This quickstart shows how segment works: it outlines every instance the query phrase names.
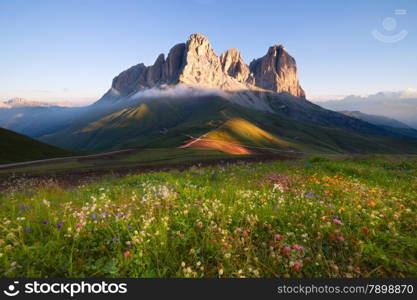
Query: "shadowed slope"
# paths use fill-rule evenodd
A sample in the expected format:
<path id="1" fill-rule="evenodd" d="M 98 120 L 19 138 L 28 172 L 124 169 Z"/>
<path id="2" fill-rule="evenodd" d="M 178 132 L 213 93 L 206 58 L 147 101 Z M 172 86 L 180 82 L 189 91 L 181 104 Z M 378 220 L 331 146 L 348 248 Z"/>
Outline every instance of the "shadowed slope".
<path id="1" fill-rule="evenodd" d="M 78 154 L 74 151 L 70 151 L 47 144 L 5 129 L 0 128 L 0 164 L 45 159 L 73 155 Z"/>

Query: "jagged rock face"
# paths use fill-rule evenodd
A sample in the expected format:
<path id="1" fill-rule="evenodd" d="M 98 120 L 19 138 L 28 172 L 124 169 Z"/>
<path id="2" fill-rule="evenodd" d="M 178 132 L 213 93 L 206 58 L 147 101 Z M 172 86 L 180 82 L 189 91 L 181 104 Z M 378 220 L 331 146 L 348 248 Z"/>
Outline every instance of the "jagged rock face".
<path id="1" fill-rule="evenodd" d="M 251 62 L 249 67 L 255 79 L 255 85 L 259 87 L 281 93 L 282 92 L 286 92 L 297 97 L 305 97 L 305 94 L 298 81 L 296 63 L 293 57 L 292 57 L 285 51 L 284 47 L 280 45 L 281 46 L 274 46 L 269 48 L 268 52 L 265 56 Z"/>
<path id="2" fill-rule="evenodd" d="M 179 82 L 182 83 L 194 86 L 198 86 L 208 88 L 213 88 L 229 90 L 234 90 L 247 89 L 245 84 L 230 76 L 224 72 L 220 59 L 214 52 L 207 38 L 199 34 L 193 34 L 187 42 L 184 61 L 184 66 L 179 77 Z"/>
<path id="3" fill-rule="evenodd" d="M 192 34 L 186 43 L 178 44 L 171 49 L 166 59 L 163 54 L 159 55 L 152 67 L 141 64 L 136 65 L 121 73 L 113 80 L 112 89 L 124 96 L 143 90 L 164 85 L 181 83 L 186 85 L 226 90 L 231 91 L 267 89 L 276 92 L 286 92 L 297 97 L 305 97 L 304 92 L 299 85 L 295 60 L 280 46 L 271 47 L 265 56 L 254 61 L 248 66 L 237 49 L 230 49 L 218 57 L 213 50 L 207 38 L 200 34 Z"/>
<path id="4" fill-rule="evenodd" d="M 223 53 L 220 57 L 220 61 L 222 66 L 223 71 L 230 76 L 236 79 L 240 82 L 245 82 L 249 84 L 254 84 L 254 79 L 249 69 L 248 65 L 244 62 L 242 57 L 240 53 L 235 47 Z"/>
<path id="5" fill-rule="evenodd" d="M 169 53 L 166 61 L 163 68 L 162 77 L 161 81 L 163 81 L 169 83 L 174 83 L 178 80 L 179 74 L 181 70 L 184 63 L 184 56 L 186 48 L 186 44 L 182 43 L 178 44 L 171 49 Z"/>
<path id="6" fill-rule="evenodd" d="M 124 71 L 114 78 L 112 84 L 112 88 L 118 91 L 123 95 L 127 95 L 137 90 L 139 90 L 138 87 L 141 86 L 144 88 L 149 88 L 142 83 L 145 83 L 145 76 L 148 68 L 142 63 L 134 66 Z"/>
<path id="7" fill-rule="evenodd" d="M 126 70 L 113 79 L 112 88 L 118 91 L 122 95 L 128 95 L 132 93 L 147 89 L 164 84 L 173 84 L 178 82 L 179 73 L 182 68 L 185 49 L 185 44 L 182 43 L 175 46 L 171 49 L 166 60 L 165 59 L 164 54 L 160 54 L 153 65 L 149 66 L 148 67 L 141 63 Z"/>

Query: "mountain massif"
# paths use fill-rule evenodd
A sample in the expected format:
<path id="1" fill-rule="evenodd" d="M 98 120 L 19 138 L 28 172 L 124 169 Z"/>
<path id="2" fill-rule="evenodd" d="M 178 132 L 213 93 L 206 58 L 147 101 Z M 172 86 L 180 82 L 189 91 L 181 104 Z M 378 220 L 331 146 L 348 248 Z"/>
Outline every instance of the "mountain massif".
<path id="1" fill-rule="evenodd" d="M 297 72 L 295 60 L 286 52 L 283 46 L 271 46 L 265 56 L 252 61 L 249 66 L 244 62 L 240 53 L 237 49 L 233 48 L 217 57 L 207 38 L 200 34 L 192 34 L 186 43 L 177 44 L 170 50 L 166 58 L 164 54 L 160 54 L 153 65 L 147 67 L 142 63 L 136 65 L 121 73 L 113 79 L 112 87 L 110 93 L 115 92 L 124 96 L 148 89 L 167 85 L 182 84 L 203 88 L 218 89 L 228 91 L 251 90 L 268 90 L 279 93 L 286 92 L 297 97 L 306 97 L 297 79 Z"/>
<path id="2" fill-rule="evenodd" d="M 410 129 L 388 128 L 369 123 L 360 119 L 325 109 L 308 101 L 298 79 L 295 59 L 280 45 L 270 47 L 265 55 L 246 64 L 238 50 L 233 48 L 217 56 L 207 38 L 200 34 L 192 34 L 186 42 L 175 45 L 167 55 L 160 54 L 151 67 L 140 63 L 122 72 L 113 79 L 110 89 L 95 104 L 80 108 L 59 108 L 52 113 L 44 108 L 39 108 L 35 122 L 30 114 L 23 114 L 18 117 L 9 110 L 9 115 L 5 118 L 5 109 L 0 109 L 0 125 L 18 131 L 54 145 L 76 150 L 107 150 L 140 147 L 150 148 L 195 147 L 214 149 L 237 154 L 251 153 L 260 151 L 279 150 L 324 152 L 409 153 L 417 152 L 417 131 Z"/>

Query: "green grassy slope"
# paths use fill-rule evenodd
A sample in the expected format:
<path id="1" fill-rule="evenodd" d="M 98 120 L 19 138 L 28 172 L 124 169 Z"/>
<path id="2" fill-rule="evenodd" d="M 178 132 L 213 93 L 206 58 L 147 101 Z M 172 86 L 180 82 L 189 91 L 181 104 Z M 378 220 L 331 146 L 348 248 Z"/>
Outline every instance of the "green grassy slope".
<path id="1" fill-rule="evenodd" d="M 178 147 L 190 141 L 190 136 L 197 137 L 218 130 L 228 122 L 238 119 L 243 120 L 252 127 L 256 127 L 272 137 L 268 140 L 261 141 L 253 139 L 246 127 L 235 126 L 228 131 L 238 143 L 251 146 L 277 147 L 279 149 L 290 149 L 309 152 L 344 153 L 417 153 L 417 140 L 368 135 L 345 129 L 323 126 L 281 115 L 257 111 L 236 105 L 220 97 L 212 96 L 208 97 L 181 99 L 151 99 L 137 106 L 121 109 L 82 126 L 76 130 L 46 137 L 47 142 L 56 143 L 66 148 L 89 150 L 110 150 L 137 147 L 170 148 Z M 271 138 L 281 142 L 271 144 Z M 223 135 L 216 134 L 217 138 L 221 140 Z"/>
<path id="2" fill-rule="evenodd" d="M 6 129 L 0 128 L 0 164 L 19 162 L 25 161 L 45 159 L 73 155 L 78 153 L 74 151 L 70 151 L 50 145 L 44 143 Z"/>

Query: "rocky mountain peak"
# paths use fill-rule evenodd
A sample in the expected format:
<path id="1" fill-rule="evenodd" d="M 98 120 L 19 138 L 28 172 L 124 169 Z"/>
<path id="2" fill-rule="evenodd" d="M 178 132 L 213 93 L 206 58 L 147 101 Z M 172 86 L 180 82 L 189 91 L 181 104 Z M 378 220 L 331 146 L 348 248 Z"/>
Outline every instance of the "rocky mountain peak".
<path id="1" fill-rule="evenodd" d="M 188 51 L 189 50 L 194 51 L 199 55 L 204 55 L 208 53 L 213 53 L 214 55 L 214 51 L 212 49 L 209 41 L 204 35 L 200 34 L 192 34 L 189 38 L 187 42 Z"/>
<path id="2" fill-rule="evenodd" d="M 285 47 L 283 45 L 279 44 L 271 46 L 270 46 L 268 50 L 268 52 L 280 51 L 284 50 L 285 52 Z"/>
<path id="3" fill-rule="evenodd" d="M 297 75 L 297 69 L 295 59 L 286 52 L 285 48 L 281 45 L 276 45 L 269 48 L 266 55 L 258 59 L 252 61 L 249 67 L 255 78 L 255 82 L 256 86 L 266 89 L 275 91 L 280 93 L 285 92 L 297 97 L 305 97 L 305 94 L 299 83 Z"/>
<path id="4" fill-rule="evenodd" d="M 170 50 L 166 59 L 164 55 L 160 54 L 153 65 L 147 66 L 141 63 L 130 68 L 115 77 L 112 84 L 112 91 L 117 91 L 120 95 L 125 96 L 143 90 L 160 86 L 180 83 L 193 86 L 233 91 L 242 90 L 255 90 L 264 89 L 276 92 L 286 92 L 298 97 L 305 97 L 304 92 L 299 85 L 295 60 L 287 53 L 282 45 L 271 46 L 265 56 L 255 60 L 248 66 L 244 61 L 241 54 L 236 48 L 232 48 L 223 53 L 219 58 L 213 50 L 208 39 L 202 34 L 192 34 L 186 43 L 177 44 Z"/>
<path id="5" fill-rule="evenodd" d="M 246 84 L 237 80 L 237 79 L 230 76 L 224 72 L 220 58 L 216 55 L 207 38 L 200 34 L 192 34 L 187 42 L 184 54 L 184 63 L 179 78 L 179 83 L 206 88 L 230 90 L 238 90 L 247 89 Z"/>
<path id="6" fill-rule="evenodd" d="M 224 72 L 230 76 L 236 79 L 240 82 L 244 82 L 253 85 L 254 83 L 254 79 L 250 71 L 248 65 L 244 61 L 240 52 L 235 48 L 231 48 L 223 53 L 220 57 L 221 64 Z"/>
<path id="7" fill-rule="evenodd" d="M 163 67 L 162 81 L 170 84 L 177 83 L 178 81 L 179 74 L 183 66 L 184 56 L 186 45 L 185 43 L 180 43 L 171 48 L 169 52 L 166 60 Z"/>

